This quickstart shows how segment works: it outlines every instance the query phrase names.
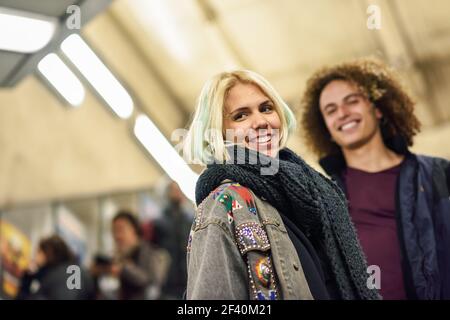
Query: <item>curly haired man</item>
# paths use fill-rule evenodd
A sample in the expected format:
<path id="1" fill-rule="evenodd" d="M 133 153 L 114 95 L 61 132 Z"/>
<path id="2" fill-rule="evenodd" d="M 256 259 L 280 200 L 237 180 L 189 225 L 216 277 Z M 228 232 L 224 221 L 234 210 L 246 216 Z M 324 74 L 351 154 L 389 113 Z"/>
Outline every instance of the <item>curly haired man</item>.
<path id="1" fill-rule="evenodd" d="M 346 193 L 350 214 L 369 265 L 379 266 L 381 273 L 381 295 L 386 299 L 450 299 L 450 164 L 447 160 L 411 153 L 408 148 L 413 145 L 413 136 L 419 132 L 420 123 L 413 112 L 414 102 L 403 88 L 395 73 L 382 62 L 374 59 L 359 59 L 319 70 L 309 79 L 302 101 L 302 127 L 308 145 L 320 159 L 320 165 L 341 187 Z"/>

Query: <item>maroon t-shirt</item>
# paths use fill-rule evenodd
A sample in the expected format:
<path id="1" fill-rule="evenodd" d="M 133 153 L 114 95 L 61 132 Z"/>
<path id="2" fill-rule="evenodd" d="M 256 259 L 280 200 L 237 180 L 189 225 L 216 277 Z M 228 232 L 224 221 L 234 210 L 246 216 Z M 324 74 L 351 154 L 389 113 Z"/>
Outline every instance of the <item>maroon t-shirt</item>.
<path id="1" fill-rule="evenodd" d="M 381 288 L 380 292 L 384 299 L 406 299 L 401 262 L 401 257 L 399 240 L 396 221 L 396 186 L 401 164 L 392 168 L 377 172 L 371 173 L 348 167 L 344 172 L 344 181 L 349 202 L 349 211 L 357 231 L 358 236 L 369 265 L 376 265 L 380 267 L 381 273 Z"/>

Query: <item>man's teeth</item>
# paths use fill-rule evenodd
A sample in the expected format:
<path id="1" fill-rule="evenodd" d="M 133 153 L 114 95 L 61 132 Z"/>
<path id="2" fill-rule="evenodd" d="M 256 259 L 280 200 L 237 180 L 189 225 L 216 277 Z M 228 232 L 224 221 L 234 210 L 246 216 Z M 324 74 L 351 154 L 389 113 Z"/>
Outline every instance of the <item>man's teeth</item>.
<path id="1" fill-rule="evenodd" d="M 351 121 L 353 122 L 350 122 L 346 124 L 341 127 L 341 130 L 347 130 L 351 128 L 352 128 L 357 125 L 357 122 L 355 121 Z"/>

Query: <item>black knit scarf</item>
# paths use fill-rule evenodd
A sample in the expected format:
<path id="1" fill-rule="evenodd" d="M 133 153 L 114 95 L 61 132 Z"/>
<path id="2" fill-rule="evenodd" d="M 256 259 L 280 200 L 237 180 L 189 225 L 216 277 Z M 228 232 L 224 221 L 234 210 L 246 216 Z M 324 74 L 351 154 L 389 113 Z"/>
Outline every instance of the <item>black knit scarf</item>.
<path id="1" fill-rule="evenodd" d="M 236 146 L 228 147 L 231 160 L 221 164 L 209 164 L 206 169 L 201 175 L 196 185 L 196 204 L 200 204 L 209 194 L 214 189 L 227 179 L 237 182 L 253 191 L 255 195 L 268 201 L 271 205 L 290 219 L 311 239 L 313 243 L 322 242 L 337 284 L 342 299 L 379 299 L 378 291 L 367 288 L 367 265 L 350 219 L 344 194 L 337 185 L 306 164 L 303 160 L 292 151 L 287 148 L 281 149 L 276 159 L 243 147 Z"/>

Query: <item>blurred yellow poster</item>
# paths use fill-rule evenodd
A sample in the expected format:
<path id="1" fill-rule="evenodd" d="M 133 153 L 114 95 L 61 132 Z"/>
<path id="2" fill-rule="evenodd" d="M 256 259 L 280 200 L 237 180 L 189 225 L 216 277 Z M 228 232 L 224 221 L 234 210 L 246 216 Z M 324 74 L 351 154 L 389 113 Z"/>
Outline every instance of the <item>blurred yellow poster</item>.
<path id="1" fill-rule="evenodd" d="M 31 257 L 31 242 L 26 235 L 13 225 L 4 220 L 0 220 L 0 247 L 2 278 L 2 286 L 1 290 L 2 295 L 8 298 L 13 298 L 17 295 L 20 284 L 20 279 L 24 270 L 28 267 Z"/>

